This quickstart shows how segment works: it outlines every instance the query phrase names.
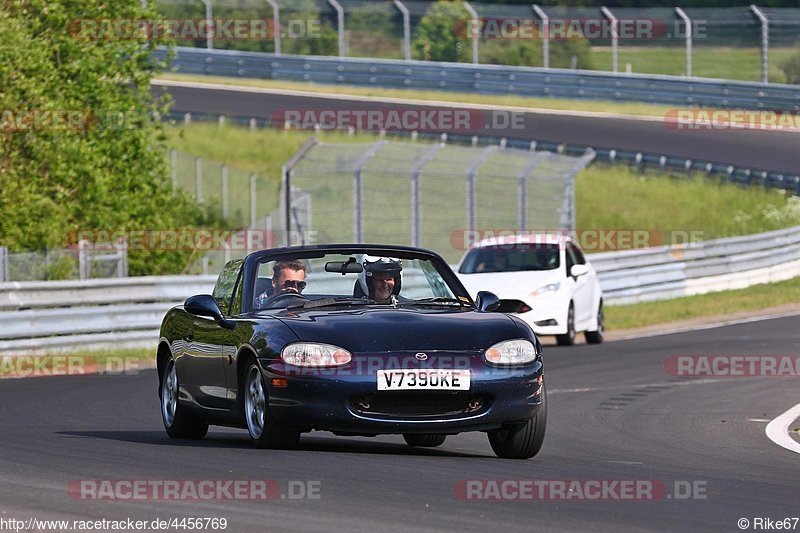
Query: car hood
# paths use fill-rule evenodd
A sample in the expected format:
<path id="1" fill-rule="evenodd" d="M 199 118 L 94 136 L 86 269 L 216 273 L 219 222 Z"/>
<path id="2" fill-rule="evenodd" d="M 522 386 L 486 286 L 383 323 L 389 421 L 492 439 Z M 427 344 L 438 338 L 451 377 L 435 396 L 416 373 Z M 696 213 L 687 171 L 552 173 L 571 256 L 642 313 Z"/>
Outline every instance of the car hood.
<path id="1" fill-rule="evenodd" d="M 459 278 L 472 297 L 476 297 L 478 291 L 491 291 L 501 299 L 527 299 L 532 291 L 549 284 L 561 281 L 560 269 L 553 270 L 514 272 L 483 273 L 469 274 L 458 274 Z"/>
<path id="2" fill-rule="evenodd" d="M 301 311 L 294 310 L 281 313 L 277 317 L 295 333 L 300 340 L 337 345 L 354 353 L 377 353 L 391 351 L 480 351 L 502 340 L 524 337 L 515 322 L 503 313 L 487 313 L 458 309 L 407 308 L 390 309 L 373 308 L 324 311 L 317 310 Z"/>

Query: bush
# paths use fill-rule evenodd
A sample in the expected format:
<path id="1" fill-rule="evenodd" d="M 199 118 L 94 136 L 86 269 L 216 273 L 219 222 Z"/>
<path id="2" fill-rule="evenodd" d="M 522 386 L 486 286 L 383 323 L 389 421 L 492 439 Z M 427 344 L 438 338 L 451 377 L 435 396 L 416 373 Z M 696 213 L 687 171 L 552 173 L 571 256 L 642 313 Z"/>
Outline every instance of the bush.
<path id="1" fill-rule="evenodd" d="M 155 46 L 169 43 L 156 39 L 149 41 L 94 38 L 73 30 L 78 19 L 155 19 L 155 12 L 140 9 L 140 2 L 107 2 L 103 0 L 6 0 L 0 13 L 0 65 L 2 122 L 0 129 L 0 244 L 14 250 L 68 247 L 77 230 L 123 230 L 189 227 L 202 222 L 202 216 L 185 195 L 173 192 L 166 167 L 163 127 L 158 117 L 166 111 L 166 102 L 152 100 L 149 81 L 160 66 L 153 63 L 151 52 Z M 180 271 L 189 253 L 131 250 L 128 267 L 131 274 L 156 274 Z M 65 126 L 46 118 L 67 114 L 79 119 Z M 28 112 L 45 118 L 40 123 L 19 121 Z M 122 117 L 122 121 L 111 121 L 110 117 Z"/>
<path id="2" fill-rule="evenodd" d="M 800 43 L 798 43 L 795 53 L 781 64 L 781 68 L 785 75 L 785 83 L 800 85 Z"/>
<path id="3" fill-rule="evenodd" d="M 471 45 L 465 30 L 468 13 L 460 2 L 441 1 L 431 5 L 417 27 L 417 33 L 412 44 L 413 53 L 417 59 L 432 61 L 445 61 L 450 62 L 471 61 Z"/>

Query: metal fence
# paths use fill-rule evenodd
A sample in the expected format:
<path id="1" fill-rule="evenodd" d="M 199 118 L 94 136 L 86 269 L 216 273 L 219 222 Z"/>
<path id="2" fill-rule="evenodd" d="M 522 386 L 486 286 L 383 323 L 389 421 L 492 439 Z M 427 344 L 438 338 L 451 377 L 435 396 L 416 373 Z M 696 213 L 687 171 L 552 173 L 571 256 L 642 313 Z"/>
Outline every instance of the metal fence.
<path id="1" fill-rule="evenodd" d="M 520 57 L 506 51 L 514 46 L 526 46 L 523 65 L 547 67 L 577 67 L 603 70 L 713 77 L 769 81 L 770 52 L 781 61 L 800 38 L 800 8 L 729 7 L 725 8 L 628 8 L 541 6 L 534 4 L 501 4 L 459 1 L 443 9 L 439 1 L 409 0 L 155 0 L 160 16 L 190 20 L 269 20 L 269 30 L 238 38 L 220 30 L 177 40 L 179 45 L 218 49 L 267 52 L 276 54 L 325 55 L 409 60 L 430 58 L 429 44 L 419 30 L 423 18 L 436 14 L 452 18 L 447 43 L 437 43 L 439 60 L 446 56 L 464 62 L 505 64 L 512 56 L 518 65 Z M 721 73 L 715 57 L 721 49 L 737 49 L 737 69 Z M 525 33 L 525 26 L 535 31 Z"/>
<path id="2" fill-rule="evenodd" d="M 53 249 L 19 252 L 10 252 L 7 247 L 0 247 L 0 282 L 19 281 L 55 280 L 127 277 L 128 273 L 127 259 L 128 251 L 127 241 L 121 239 L 114 244 L 92 243 L 86 240 L 80 240 L 73 248 Z"/>
<path id="3" fill-rule="evenodd" d="M 590 150 L 596 153 L 596 161 L 628 164 L 641 173 L 649 170 L 675 172 L 688 176 L 694 173 L 700 173 L 740 186 L 753 186 L 776 189 L 800 196 L 800 175 L 773 171 L 766 169 L 736 166 L 723 162 L 672 156 L 661 154 L 619 149 L 607 146 L 589 146 L 580 144 L 559 142 L 548 139 L 529 139 L 451 134 L 446 135 L 446 141 L 458 144 L 477 146 L 500 145 L 524 150 L 533 149 L 579 156 Z M 411 139 L 417 138 L 434 141 L 443 139 L 442 134 L 431 132 L 390 131 L 385 134 L 392 138 Z M 250 127 L 279 127 L 267 120 L 243 116 L 228 116 L 226 121 Z M 219 115 L 193 113 L 190 120 L 219 122 Z M 168 117 L 174 120 L 185 120 L 185 114 L 175 114 Z M 273 220 L 279 220 L 278 213 L 273 213 Z M 281 207 L 280 213 L 286 213 Z"/>
<path id="4" fill-rule="evenodd" d="M 439 251 L 447 260 L 456 261 L 463 250 L 454 243 L 463 242 L 464 234 L 481 228 L 538 227 L 556 230 L 574 228 L 574 176 L 591 162 L 595 154 L 589 150 L 578 156 L 492 145 L 476 147 L 442 143 L 402 142 L 380 139 L 370 144 L 328 144 L 312 138 L 284 168 L 282 188 L 292 187 L 307 192 L 313 207 L 305 216 L 306 226 L 299 226 L 292 202 L 284 213 L 282 229 L 290 235 L 300 230 L 320 243 L 341 242 L 377 242 L 427 247 Z"/>
<path id="5" fill-rule="evenodd" d="M 268 214 L 278 208 L 278 184 L 277 177 L 271 177 L 261 173 L 245 171 L 227 163 L 189 154 L 172 149 L 169 153 L 170 171 L 173 187 L 186 190 L 200 207 L 232 227 L 255 227 Z"/>

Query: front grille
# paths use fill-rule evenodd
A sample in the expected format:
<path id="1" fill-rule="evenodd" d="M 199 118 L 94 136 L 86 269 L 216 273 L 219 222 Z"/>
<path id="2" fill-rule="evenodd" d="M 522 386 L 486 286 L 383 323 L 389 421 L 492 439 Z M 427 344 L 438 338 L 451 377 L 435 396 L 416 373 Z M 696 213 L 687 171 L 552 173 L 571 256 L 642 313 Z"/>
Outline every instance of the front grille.
<path id="1" fill-rule="evenodd" d="M 425 417 L 467 414 L 477 414 L 487 410 L 491 401 L 491 396 L 465 393 L 402 391 L 400 392 L 382 392 L 377 394 L 352 396 L 349 401 L 352 408 L 357 414 L 372 415 L 380 415 L 396 417 Z"/>

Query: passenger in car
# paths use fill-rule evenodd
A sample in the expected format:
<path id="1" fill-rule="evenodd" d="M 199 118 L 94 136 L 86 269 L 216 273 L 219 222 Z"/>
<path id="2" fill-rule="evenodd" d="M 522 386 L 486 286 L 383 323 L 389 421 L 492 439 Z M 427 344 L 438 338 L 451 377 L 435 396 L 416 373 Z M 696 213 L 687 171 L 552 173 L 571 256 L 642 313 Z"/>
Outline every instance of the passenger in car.
<path id="1" fill-rule="evenodd" d="M 362 262 L 363 270 L 356 285 L 355 295 L 359 297 L 367 296 L 372 299 L 382 303 L 395 303 L 401 288 L 401 281 L 402 263 L 400 259 L 394 258 L 364 256 Z"/>

